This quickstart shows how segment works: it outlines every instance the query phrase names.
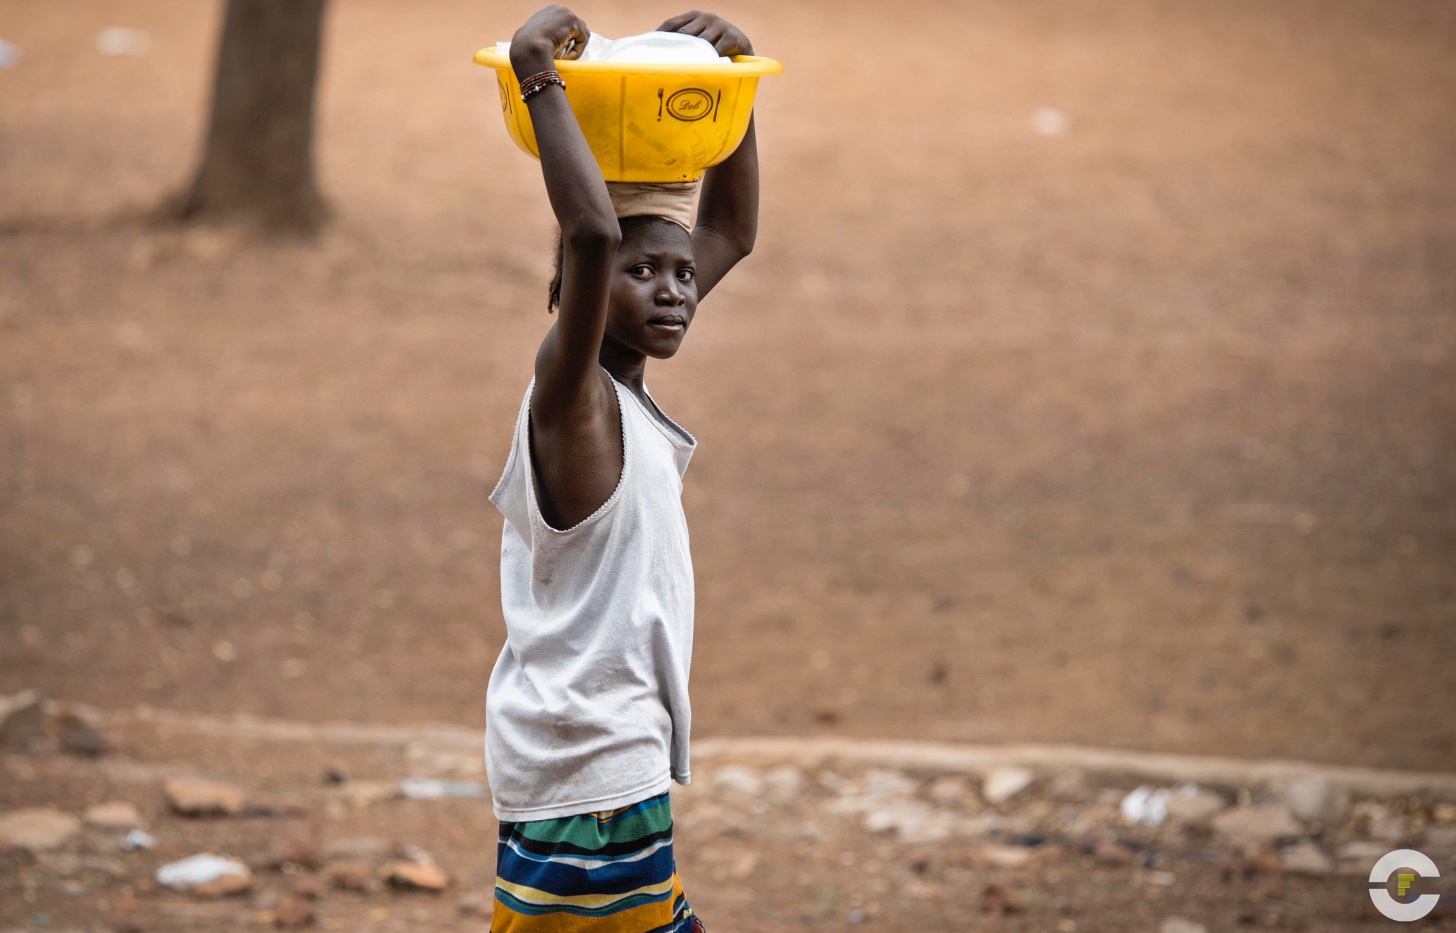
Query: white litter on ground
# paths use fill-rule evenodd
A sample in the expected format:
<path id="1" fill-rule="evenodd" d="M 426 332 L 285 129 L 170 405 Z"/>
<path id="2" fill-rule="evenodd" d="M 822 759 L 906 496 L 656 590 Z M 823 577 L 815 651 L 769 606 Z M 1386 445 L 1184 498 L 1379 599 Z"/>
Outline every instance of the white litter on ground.
<path id="1" fill-rule="evenodd" d="M 1159 826 L 1167 819 L 1168 813 L 1167 801 L 1169 792 L 1165 789 L 1155 789 L 1144 785 L 1137 788 L 1127 794 L 1120 803 L 1120 811 L 1124 819 L 1130 822 L 1150 826 Z"/>
<path id="2" fill-rule="evenodd" d="M 155 875 L 157 883 L 169 888 L 185 889 L 205 884 L 227 875 L 249 875 L 249 869 L 238 861 L 209 854 L 199 854 L 160 866 Z"/>
<path id="3" fill-rule="evenodd" d="M 109 56 L 143 56 L 150 50 L 150 34 L 144 30 L 121 27 L 105 27 L 96 33 L 95 44 L 99 53 Z"/>
<path id="4" fill-rule="evenodd" d="M 1032 128 L 1039 135 L 1049 137 L 1062 137 L 1067 135 L 1070 129 L 1070 122 L 1066 114 L 1056 108 L 1042 107 L 1033 111 L 1031 118 Z"/>

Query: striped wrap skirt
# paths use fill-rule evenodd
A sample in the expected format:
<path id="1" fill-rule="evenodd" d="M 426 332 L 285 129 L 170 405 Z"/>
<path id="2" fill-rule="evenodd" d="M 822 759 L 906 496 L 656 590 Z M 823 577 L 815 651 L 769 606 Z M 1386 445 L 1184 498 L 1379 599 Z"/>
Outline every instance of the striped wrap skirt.
<path id="1" fill-rule="evenodd" d="M 673 855 L 671 811 L 668 792 L 627 807 L 549 820 L 501 823 L 492 933 L 706 933 L 690 907 L 677 874 Z"/>

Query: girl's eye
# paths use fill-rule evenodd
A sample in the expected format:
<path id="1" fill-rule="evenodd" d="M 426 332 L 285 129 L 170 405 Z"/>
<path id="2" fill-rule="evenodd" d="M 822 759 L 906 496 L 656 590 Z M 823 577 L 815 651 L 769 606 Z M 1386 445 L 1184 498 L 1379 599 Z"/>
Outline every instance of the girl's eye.
<path id="1" fill-rule="evenodd" d="M 635 267 L 631 270 L 631 274 L 640 278 L 650 277 L 653 271 L 651 267 L 646 265 L 640 265 Z"/>
<path id="2" fill-rule="evenodd" d="M 694 269 L 681 269 L 678 273 L 678 278 L 683 281 L 692 281 L 696 274 Z"/>

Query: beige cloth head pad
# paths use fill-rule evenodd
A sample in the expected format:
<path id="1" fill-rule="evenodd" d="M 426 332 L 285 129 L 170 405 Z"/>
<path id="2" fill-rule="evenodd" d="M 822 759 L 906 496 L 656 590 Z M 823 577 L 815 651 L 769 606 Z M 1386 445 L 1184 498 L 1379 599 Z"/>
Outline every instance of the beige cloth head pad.
<path id="1" fill-rule="evenodd" d="M 663 217 L 691 232 L 692 218 L 697 193 L 702 179 L 693 182 L 666 183 L 607 182 L 606 186 L 616 215 L 619 219 L 634 216 L 649 215 Z"/>

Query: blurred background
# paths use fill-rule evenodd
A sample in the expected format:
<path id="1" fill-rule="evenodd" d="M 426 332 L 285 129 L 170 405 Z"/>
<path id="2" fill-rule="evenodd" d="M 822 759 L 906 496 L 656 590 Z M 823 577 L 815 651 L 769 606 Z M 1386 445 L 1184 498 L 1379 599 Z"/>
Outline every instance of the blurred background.
<path id="1" fill-rule="evenodd" d="M 757 250 L 704 305 L 680 356 L 649 368 L 653 393 L 700 441 L 684 490 L 698 580 L 694 738 L 778 735 L 1071 745 L 1445 772 L 1456 769 L 1456 8 L 1442 0 L 974 2 L 735 2 L 719 10 L 787 69 L 757 96 L 764 207 Z M 508 39 L 533 2 L 334 0 L 327 5 L 312 126 L 317 188 L 328 211 L 281 235 L 220 213 L 168 221 L 203 152 L 225 5 L 171 0 L 0 1 L 0 683 L 114 713 L 151 707 L 205 716 L 483 727 L 484 684 L 504 638 L 497 579 L 500 518 L 485 498 L 499 473 L 546 316 L 552 222 L 538 168 L 505 135 L 492 73 L 470 63 L 475 48 Z M 827 902 L 813 885 L 778 920 L 747 911 L 723 929 L 827 928 L 894 913 Z M 593 30 L 614 37 L 650 29 L 678 8 L 595 1 L 575 7 Z M 228 752 L 226 743 L 188 752 L 202 770 L 268 773 L 299 752 Z M 1100 929 L 1093 920 L 1035 918 L 1034 903 L 994 929 Z M 762 870 L 703 868 L 703 887 L 752 888 Z M 479 861 L 465 872 L 489 884 L 493 825 L 478 801 Z M 42 772 L 11 804 L 45 803 L 66 782 Z M 945 917 L 921 928 L 957 929 L 958 882 L 941 878 Z M 180 908 L 145 929 L 229 921 Z M 13 923 L 39 916 L 12 888 Z"/>

